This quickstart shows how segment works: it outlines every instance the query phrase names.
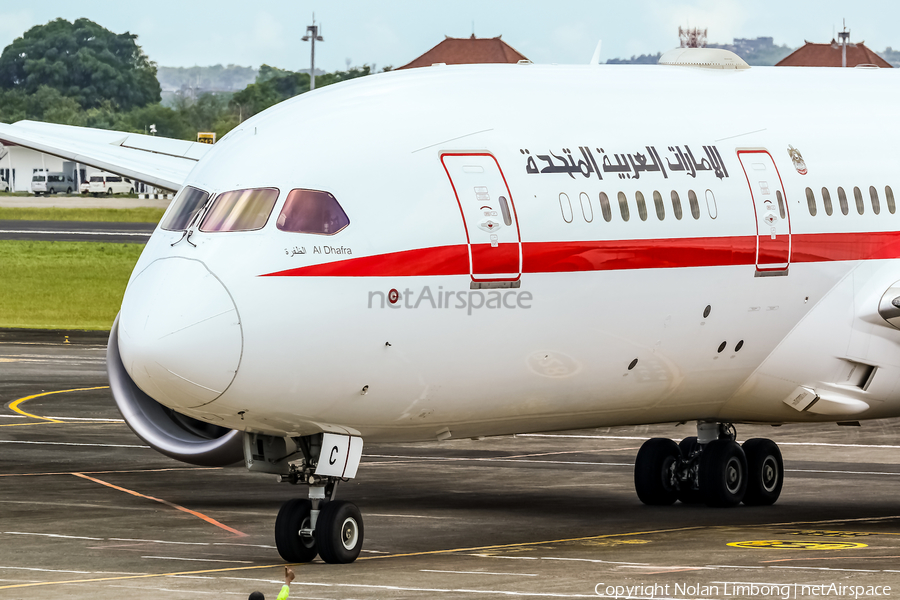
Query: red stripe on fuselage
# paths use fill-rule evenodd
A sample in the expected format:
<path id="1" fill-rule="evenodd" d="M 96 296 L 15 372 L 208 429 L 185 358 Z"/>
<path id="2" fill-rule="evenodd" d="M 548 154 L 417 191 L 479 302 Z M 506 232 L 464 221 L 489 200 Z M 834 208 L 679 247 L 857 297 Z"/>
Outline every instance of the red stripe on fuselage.
<path id="1" fill-rule="evenodd" d="M 523 273 L 584 272 L 589 271 L 752 265 L 756 262 L 756 236 L 736 236 L 731 237 L 678 238 L 649 240 L 615 240 L 564 242 L 522 242 Z M 388 277 L 469 275 L 468 247 L 464 244 L 403 251 L 342 260 L 270 273 L 263 276 L 367 277 Z M 872 233 L 848 233 L 796 234 L 792 236 L 791 263 L 867 260 L 900 258 L 900 232 L 876 232 Z"/>

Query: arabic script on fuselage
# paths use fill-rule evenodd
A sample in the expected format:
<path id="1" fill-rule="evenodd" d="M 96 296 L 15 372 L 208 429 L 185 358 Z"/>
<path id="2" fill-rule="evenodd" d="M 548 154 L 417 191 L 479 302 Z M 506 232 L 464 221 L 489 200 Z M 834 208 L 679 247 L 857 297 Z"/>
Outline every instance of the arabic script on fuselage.
<path id="1" fill-rule="evenodd" d="M 695 158 L 693 151 L 687 146 L 668 146 L 669 155 L 662 160 L 655 146 L 645 146 L 645 152 L 607 154 L 603 148 L 592 149 L 588 146 L 578 146 L 578 153 L 574 153 L 568 148 L 563 148 L 559 154 L 550 151 L 546 154 L 533 154 L 527 149 L 520 149 L 521 154 L 527 157 L 526 172 L 530 174 L 565 173 L 574 179 L 577 173 L 588 179 L 593 175 L 602 181 L 604 173 L 617 174 L 620 179 L 639 179 L 642 173 L 661 173 L 664 178 L 668 178 L 670 173 L 682 172 L 694 178 L 700 173 L 708 171 L 721 179 L 729 176 L 720 154 L 715 146 L 701 146 L 704 154 L 698 154 L 699 159 Z"/>

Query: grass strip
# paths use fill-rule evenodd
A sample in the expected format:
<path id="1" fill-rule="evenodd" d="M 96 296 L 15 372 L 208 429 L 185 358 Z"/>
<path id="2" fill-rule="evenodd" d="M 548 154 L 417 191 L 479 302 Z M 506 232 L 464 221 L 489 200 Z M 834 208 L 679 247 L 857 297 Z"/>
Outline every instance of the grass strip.
<path id="1" fill-rule="evenodd" d="M 106 330 L 110 328 L 119 309 L 128 279 L 143 249 L 144 244 L 111 244 L 86 242 L 0 241 L 0 327 L 11 327 L 51 329 Z"/>
<path id="2" fill-rule="evenodd" d="M 141 207 L 116 209 L 112 208 L 65 208 L 45 207 L 38 208 L 26 207 L 0 207 L 0 220 L 36 220 L 59 221 L 112 222 L 125 222 L 158 223 L 164 213 L 165 209 L 161 208 Z"/>

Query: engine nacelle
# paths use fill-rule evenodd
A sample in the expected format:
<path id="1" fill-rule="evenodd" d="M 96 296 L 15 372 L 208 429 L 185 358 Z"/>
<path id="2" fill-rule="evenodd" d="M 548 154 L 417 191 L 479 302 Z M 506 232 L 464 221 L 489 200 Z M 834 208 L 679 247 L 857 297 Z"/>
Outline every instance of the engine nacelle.
<path id="1" fill-rule="evenodd" d="M 117 405 L 127 424 L 137 436 L 160 453 L 180 461 L 201 466 L 225 466 L 243 461 L 243 444 L 241 431 L 227 429 L 188 417 L 162 405 L 138 388 L 124 367 L 118 348 L 118 315 L 111 331 L 107 351 L 107 367 L 110 384 Z"/>

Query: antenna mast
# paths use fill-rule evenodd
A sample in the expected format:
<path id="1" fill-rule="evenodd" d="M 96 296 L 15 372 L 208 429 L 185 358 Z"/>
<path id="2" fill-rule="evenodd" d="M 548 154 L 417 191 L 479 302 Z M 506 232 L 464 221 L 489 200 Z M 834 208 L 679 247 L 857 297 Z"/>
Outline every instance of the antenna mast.
<path id="1" fill-rule="evenodd" d="M 324 42 L 323 36 L 319 35 L 320 26 L 315 25 L 315 17 L 313 12 L 313 24 L 307 27 L 307 35 L 301 37 L 302 41 L 311 41 L 310 82 L 310 91 L 315 90 L 315 42 L 317 41 Z"/>

